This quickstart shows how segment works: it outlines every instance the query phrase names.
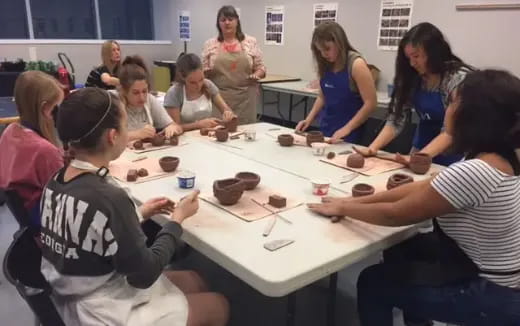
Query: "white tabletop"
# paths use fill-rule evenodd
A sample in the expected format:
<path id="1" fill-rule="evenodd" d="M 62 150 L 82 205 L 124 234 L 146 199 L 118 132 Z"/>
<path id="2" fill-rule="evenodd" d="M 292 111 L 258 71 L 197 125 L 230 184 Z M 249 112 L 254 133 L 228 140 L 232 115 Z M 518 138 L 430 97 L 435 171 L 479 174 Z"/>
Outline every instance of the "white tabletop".
<path id="1" fill-rule="evenodd" d="M 376 226 L 348 219 L 338 224 L 333 224 L 327 219 L 313 214 L 303 205 L 280 214 L 294 223 L 289 225 L 279 219 L 269 237 L 261 236 L 269 218 L 247 223 L 221 209 L 201 200 L 199 213 L 183 223 L 185 241 L 198 251 L 205 255 L 263 294 L 274 297 L 283 296 L 314 282 L 351 264 L 407 238 L 416 232 L 414 228 L 392 228 Z M 328 177 L 335 182 L 331 195 L 342 196 L 349 192 L 353 183 L 367 181 L 373 184 L 385 183 L 389 173 L 370 178 L 360 177 L 350 183 L 339 185 L 339 178 L 350 172 L 319 162 L 308 147 L 282 148 L 270 137 L 264 133 L 269 129 L 282 127 L 264 123 L 246 126 L 257 130 L 257 141 L 233 140 L 221 145 L 197 135 L 198 131 L 182 136 L 188 145 L 144 154 L 149 157 L 156 156 L 174 155 L 180 158 L 180 169 L 188 169 L 196 173 L 196 187 L 204 194 L 212 194 L 212 184 L 214 180 L 233 176 L 239 171 L 253 171 L 262 177 L 261 185 L 305 202 L 317 202 L 321 199 L 313 195 L 308 178 L 315 176 Z M 177 200 L 189 191 L 178 189 L 175 176 L 129 186 L 133 194 L 140 202 L 162 194 Z M 273 252 L 268 251 L 263 247 L 264 243 L 277 239 L 295 239 L 293 244 Z M 347 150 L 351 145 L 343 144 L 336 147 Z"/>

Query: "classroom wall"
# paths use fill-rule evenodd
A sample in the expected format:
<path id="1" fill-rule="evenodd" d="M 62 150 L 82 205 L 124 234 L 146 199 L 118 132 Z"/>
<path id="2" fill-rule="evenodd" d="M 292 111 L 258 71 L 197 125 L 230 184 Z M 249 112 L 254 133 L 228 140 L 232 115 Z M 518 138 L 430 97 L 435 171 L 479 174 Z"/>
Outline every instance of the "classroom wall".
<path id="1" fill-rule="evenodd" d="M 177 10 L 190 10 L 192 21 L 192 40 L 187 47 L 190 52 L 200 53 L 205 40 L 216 35 L 215 23 L 217 10 L 224 4 L 231 4 L 241 9 L 241 20 L 244 31 L 258 39 L 264 53 L 264 58 L 269 72 L 297 76 L 310 80 L 315 76 L 309 44 L 312 32 L 312 5 L 319 1 L 303 0 L 283 0 L 279 1 L 259 0 L 234 0 L 230 1 L 216 0 L 154 0 L 155 10 L 161 12 L 162 17 L 170 17 L 169 21 L 163 21 L 156 25 L 156 35 L 173 40 L 176 53 L 182 51 L 182 44 L 178 39 Z M 517 56 L 520 51 L 520 40 L 516 32 L 520 29 L 520 10 L 498 11 L 455 11 L 455 4 L 462 1 L 444 0 L 416 0 L 413 12 L 413 24 L 427 20 L 438 26 L 446 35 L 456 53 L 467 62 L 478 67 L 500 67 L 507 69 L 520 76 L 520 61 Z M 376 45 L 381 0 L 341 0 L 339 4 L 338 19 L 346 31 L 353 45 L 372 63 L 378 66 L 382 71 L 379 89 L 385 90 L 387 82 L 393 78 L 395 51 L 378 51 Z M 267 46 L 263 44 L 265 5 L 285 5 L 285 46 Z"/>

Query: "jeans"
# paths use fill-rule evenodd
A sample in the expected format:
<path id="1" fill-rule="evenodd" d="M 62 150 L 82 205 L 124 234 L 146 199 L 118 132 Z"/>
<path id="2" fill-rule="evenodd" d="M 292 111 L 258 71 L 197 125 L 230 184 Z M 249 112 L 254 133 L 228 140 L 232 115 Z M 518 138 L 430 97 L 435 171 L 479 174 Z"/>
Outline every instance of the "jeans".
<path id="1" fill-rule="evenodd" d="M 395 306 L 404 311 L 410 320 L 433 320 L 470 326 L 515 326 L 520 325 L 520 290 L 501 286 L 482 278 L 436 287 L 421 286 L 404 284 L 395 281 L 384 272 L 383 263 L 367 267 L 361 274 L 358 280 L 358 310 L 362 326 L 393 326 L 393 316 L 392 311 Z"/>

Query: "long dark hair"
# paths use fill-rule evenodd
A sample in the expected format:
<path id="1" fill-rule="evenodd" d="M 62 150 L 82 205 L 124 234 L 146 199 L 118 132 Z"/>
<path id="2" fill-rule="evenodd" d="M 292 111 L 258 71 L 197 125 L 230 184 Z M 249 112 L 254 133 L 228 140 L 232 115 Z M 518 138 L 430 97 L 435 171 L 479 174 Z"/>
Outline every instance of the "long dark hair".
<path id="1" fill-rule="evenodd" d="M 473 158 L 482 153 L 496 153 L 507 159 L 512 165 L 517 176 L 520 172 L 520 164 L 514 150 L 520 148 L 520 79 L 505 71 L 493 70 L 471 72 L 459 86 L 457 92 L 460 103 L 454 112 L 452 133 L 453 139 L 453 152 L 466 153 L 467 160 Z"/>
<path id="2" fill-rule="evenodd" d="M 331 63 L 323 58 L 317 46 L 323 46 L 325 42 L 333 42 L 338 49 L 338 57 L 337 59 L 343 70 L 347 64 L 348 58 L 348 53 L 351 51 L 356 51 L 350 43 L 344 30 L 337 22 L 326 22 L 317 26 L 314 30 L 311 43 L 311 48 L 317 67 L 320 78 L 328 71 L 332 70 L 335 63 Z"/>
<path id="3" fill-rule="evenodd" d="M 427 55 L 427 68 L 430 73 L 437 74 L 441 74 L 441 81 L 446 74 L 457 70 L 463 66 L 472 69 L 453 53 L 450 46 L 439 29 L 431 23 L 424 22 L 416 25 L 409 30 L 400 41 L 395 66 L 394 89 L 389 107 L 389 111 L 394 113 L 398 118 L 402 117 L 404 106 L 410 103 L 412 95 L 421 84 L 421 77 L 417 71 L 412 67 L 408 58 L 406 57 L 404 49 L 409 44 L 415 47 L 422 47 Z"/>
<path id="4" fill-rule="evenodd" d="M 242 32 L 240 19 L 236 10 L 233 6 L 229 5 L 227 5 L 220 8 L 217 14 L 216 26 L 219 33 L 218 38 L 218 42 L 223 42 L 224 39 L 222 31 L 219 25 L 219 20 L 221 17 L 238 19 L 237 20 L 236 37 L 241 43 L 245 38 L 245 36 L 243 32 Z"/>

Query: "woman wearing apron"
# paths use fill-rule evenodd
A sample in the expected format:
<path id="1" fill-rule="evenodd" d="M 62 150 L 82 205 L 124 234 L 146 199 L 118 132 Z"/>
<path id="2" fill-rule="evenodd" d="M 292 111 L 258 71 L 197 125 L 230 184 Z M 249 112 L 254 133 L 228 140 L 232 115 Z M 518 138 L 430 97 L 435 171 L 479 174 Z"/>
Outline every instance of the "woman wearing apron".
<path id="1" fill-rule="evenodd" d="M 217 87 L 209 80 L 204 78 L 201 61 L 195 54 L 184 54 L 177 62 L 176 68 L 177 76 L 177 81 L 168 91 L 165 96 L 164 102 L 164 106 L 172 119 L 186 131 L 204 128 L 212 128 L 218 126 L 220 122 L 219 119 L 212 117 L 213 106 L 216 106 L 225 122 L 237 117 L 235 115 L 227 105 L 222 98 Z"/>
<path id="2" fill-rule="evenodd" d="M 414 136 L 412 151 L 420 151 L 433 157 L 434 163 L 448 165 L 461 159 L 461 154 L 445 154 L 451 144 L 451 135 L 444 130 L 444 114 L 450 104 L 453 91 L 462 81 L 471 68 L 459 58 L 453 54 L 449 45 L 440 30 L 430 23 L 420 23 L 407 32 L 400 43 L 396 60 L 396 74 L 394 80 L 394 90 L 389 107 L 390 113 L 385 126 L 367 149 L 362 150 L 363 154 L 369 156 L 374 154 L 393 140 L 401 132 L 412 109 L 416 111 L 419 117 L 419 123 Z M 404 163 L 408 163 L 409 157 L 397 154 L 396 159 Z"/>
<path id="3" fill-rule="evenodd" d="M 351 143 L 358 143 L 362 136 L 363 126 L 365 122 L 376 107 L 376 92 L 375 85 L 368 67 L 366 63 L 350 44 L 343 29 L 339 24 L 333 22 L 321 24 L 314 30 L 311 47 L 317 65 L 320 78 L 320 92 L 311 111 L 305 120 L 299 122 L 296 127 L 296 131 L 304 131 L 310 126 L 317 115 L 321 113 L 320 129 L 326 137 L 331 137 L 331 142 L 335 143 L 344 140 Z"/>
<path id="4" fill-rule="evenodd" d="M 459 325 L 520 325 L 520 191 L 520 105 L 520 79 L 505 71 L 486 70 L 470 73 L 458 88 L 446 116 L 446 130 L 452 135 L 454 151 L 465 154 L 465 160 L 451 165 L 434 177 L 405 185 L 369 196 L 354 198 L 325 198 L 323 204 L 309 204 L 311 210 L 326 216 L 343 216 L 377 225 L 396 227 L 415 224 L 435 218 L 436 230 L 427 237 L 413 237 L 386 252 L 384 262 L 368 267 L 360 274 L 357 285 L 358 310 L 362 326 L 392 326 L 394 318 L 393 308 L 403 309 L 406 326 L 432 325 L 432 320 Z"/>
<path id="5" fill-rule="evenodd" d="M 222 6 L 217 15 L 217 28 L 219 32 L 218 37 L 206 41 L 202 56 L 204 74 L 219 88 L 221 96 L 238 117 L 240 124 L 256 123 L 258 86 L 257 81 L 265 76 L 266 70 L 263 64 L 262 55 L 255 38 L 244 34 L 241 29 L 240 19 L 234 7 L 230 6 Z M 214 117 L 218 115 L 217 109 L 213 108 Z"/>

